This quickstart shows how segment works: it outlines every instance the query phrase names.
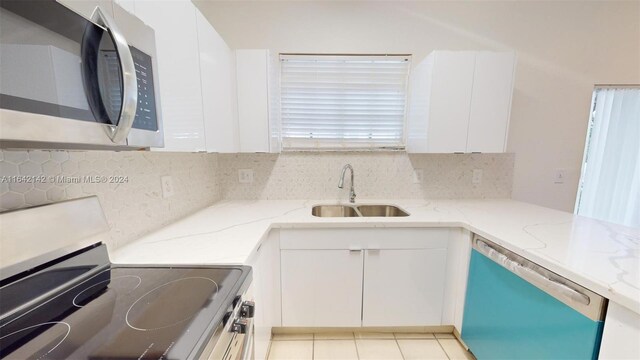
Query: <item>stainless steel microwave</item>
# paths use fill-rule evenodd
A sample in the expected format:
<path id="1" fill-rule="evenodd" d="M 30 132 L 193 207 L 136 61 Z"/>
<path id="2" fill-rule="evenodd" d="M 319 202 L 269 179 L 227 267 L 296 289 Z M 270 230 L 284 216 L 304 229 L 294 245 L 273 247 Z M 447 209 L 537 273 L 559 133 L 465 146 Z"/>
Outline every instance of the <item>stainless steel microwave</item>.
<path id="1" fill-rule="evenodd" d="M 136 149 L 163 146 L 163 132 L 161 119 L 154 30 L 113 2 L 103 1 L 109 8 L 96 5 L 89 20 L 55 0 L 0 0 L 0 147 L 7 147 L 103 149 L 107 148 Z"/>

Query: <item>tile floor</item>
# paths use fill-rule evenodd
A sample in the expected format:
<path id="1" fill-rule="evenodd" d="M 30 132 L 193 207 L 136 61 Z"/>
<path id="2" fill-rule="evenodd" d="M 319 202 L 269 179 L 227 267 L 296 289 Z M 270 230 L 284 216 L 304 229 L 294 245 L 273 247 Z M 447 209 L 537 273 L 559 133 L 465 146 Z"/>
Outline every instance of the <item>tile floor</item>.
<path id="1" fill-rule="evenodd" d="M 282 360 L 286 359 L 297 360 L 316 359 L 345 360 L 360 359 L 365 360 L 369 359 L 392 360 L 443 359 L 460 360 L 475 359 L 464 348 L 452 334 L 410 333 L 384 333 L 364 332 L 360 333 L 342 332 L 340 333 L 291 334 L 274 334 L 273 336 L 268 360 Z"/>

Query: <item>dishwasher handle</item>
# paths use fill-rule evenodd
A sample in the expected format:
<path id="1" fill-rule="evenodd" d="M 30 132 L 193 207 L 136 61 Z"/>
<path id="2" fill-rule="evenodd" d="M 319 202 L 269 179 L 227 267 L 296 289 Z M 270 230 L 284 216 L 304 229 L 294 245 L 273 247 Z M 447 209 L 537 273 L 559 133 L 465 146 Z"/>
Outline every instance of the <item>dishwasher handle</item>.
<path id="1" fill-rule="evenodd" d="M 480 252 L 495 262 L 513 273 L 530 282 L 543 287 L 553 294 L 561 296 L 570 301 L 579 303 L 586 306 L 590 304 L 590 297 L 575 289 L 567 285 L 546 277 L 542 272 L 538 271 L 539 266 L 532 263 L 526 264 L 522 264 L 510 258 L 490 245 L 480 239 L 476 240 L 477 248 Z"/>

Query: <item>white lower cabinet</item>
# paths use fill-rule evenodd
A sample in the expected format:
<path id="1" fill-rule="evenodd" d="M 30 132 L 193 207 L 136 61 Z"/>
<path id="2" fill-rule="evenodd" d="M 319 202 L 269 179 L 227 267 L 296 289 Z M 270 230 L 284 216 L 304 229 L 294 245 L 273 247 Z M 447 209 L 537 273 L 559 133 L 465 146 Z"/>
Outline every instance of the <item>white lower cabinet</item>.
<path id="1" fill-rule="evenodd" d="M 280 264 L 279 231 L 273 230 L 249 259 L 248 263 L 252 268 L 252 281 L 250 297 L 256 302 L 256 308 L 254 320 L 254 347 L 256 360 L 262 360 L 267 358 L 271 337 L 272 327 L 281 326 L 281 316 L 280 311 L 281 307 L 280 294 Z"/>
<path id="2" fill-rule="evenodd" d="M 640 359 L 640 322 L 640 315 L 637 313 L 614 302 L 609 302 L 604 325 L 602 340 L 598 359 L 608 360 Z"/>
<path id="3" fill-rule="evenodd" d="M 364 265 L 364 281 L 362 326 L 413 326 L 436 325 L 441 323 L 445 277 L 446 255 L 446 249 L 403 249 L 401 250 L 366 250 Z"/>
<path id="4" fill-rule="evenodd" d="M 303 327 L 418 326 L 433 326 L 442 325 L 443 304 L 447 259 L 447 247 L 450 234 L 450 229 L 417 229 L 413 228 L 391 229 L 299 229 L 281 230 L 280 240 L 281 252 L 282 326 Z"/>
<path id="5" fill-rule="evenodd" d="M 345 249 L 338 250 L 281 250 L 282 307 L 282 325 L 294 327 L 355 327 L 361 325 L 362 287 L 363 255 L 361 251 L 352 251 Z"/>

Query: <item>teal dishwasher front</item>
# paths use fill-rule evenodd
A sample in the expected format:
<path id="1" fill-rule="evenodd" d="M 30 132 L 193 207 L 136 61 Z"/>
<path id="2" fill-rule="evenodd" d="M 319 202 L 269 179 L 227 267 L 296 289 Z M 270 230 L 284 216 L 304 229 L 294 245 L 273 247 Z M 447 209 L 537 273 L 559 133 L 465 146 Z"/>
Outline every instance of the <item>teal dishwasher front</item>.
<path id="1" fill-rule="evenodd" d="M 461 337 L 478 360 L 501 359 L 509 360 L 522 359 L 582 359 L 586 360 L 597 359 L 602 332 L 607 300 L 587 289 L 557 275 L 479 236 L 474 236 L 466 295 Z"/>

